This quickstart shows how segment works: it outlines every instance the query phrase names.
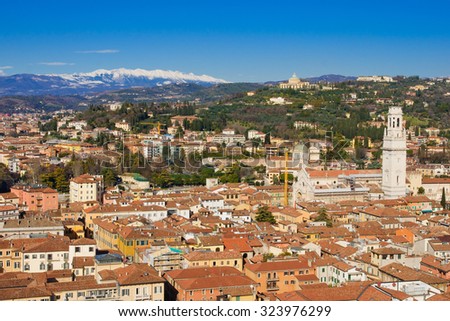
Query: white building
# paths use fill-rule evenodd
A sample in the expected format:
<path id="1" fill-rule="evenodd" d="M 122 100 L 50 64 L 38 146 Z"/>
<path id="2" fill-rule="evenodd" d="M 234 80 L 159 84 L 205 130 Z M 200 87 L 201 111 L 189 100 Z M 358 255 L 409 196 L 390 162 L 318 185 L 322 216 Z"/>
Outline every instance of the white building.
<path id="1" fill-rule="evenodd" d="M 249 140 L 256 139 L 261 139 L 263 142 L 265 138 L 265 134 L 259 131 L 255 130 L 249 130 L 248 133 L 248 138 Z"/>
<path id="2" fill-rule="evenodd" d="M 40 239 L 34 239 L 34 241 L 25 243 L 23 247 L 23 272 L 42 272 L 56 270 L 61 270 L 70 269 L 69 252 L 69 241 L 67 237 L 59 238 L 55 238 Z"/>
<path id="3" fill-rule="evenodd" d="M 122 122 L 117 122 L 115 123 L 115 127 L 118 129 L 122 129 L 122 130 L 127 132 L 131 130 L 131 127 L 129 123 L 124 120 L 120 121 Z"/>
<path id="4" fill-rule="evenodd" d="M 164 145 L 162 140 L 145 140 L 142 142 L 143 148 L 143 154 L 145 159 L 148 159 L 161 158 L 163 154 L 163 147 Z"/>
<path id="5" fill-rule="evenodd" d="M 295 183 L 293 184 L 294 196 L 294 201 L 305 201 L 320 200 L 326 203 L 333 203 L 344 200 L 350 200 L 365 201 L 368 197 L 369 191 L 368 184 L 379 184 L 381 181 L 381 174 L 380 170 L 329 170 L 325 171 L 319 170 L 315 170 L 302 167 L 299 171 L 294 171 Z"/>
<path id="6" fill-rule="evenodd" d="M 286 100 L 282 97 L 273 97 L 269 99 L 269 104 L 278 105 L 284 105 L 291 104 L 293 103 Z"/>
<path id="7" fill-rule="evenodd" d="M 279 87 L 282 89 L 303 89 L 310 88 L 311 86 L 309 82 L 302 81 L 298 78 L 296 74 L 294 73 L 287 83 L 280 83 Z"/>
<path id="8" fill-rule="evenodd" d="M 228 145 L 228 144 L 237 143 L 243 144 L 245 141 L 245 136 L 240 134 L 235 134 L 235 133 L 234 129 L 227 128 L 223 130 L 221 134 L 214 135 L 212 138 L 212 142 L 215 143 L 220 144 L 224 143 Z"/>
<path id="9" fill-rule="evenodd" d="M 74 178 L 70 180 L 70 202 L 76 202 L 97 201 L 101 202 L 102 195 L 104 187 L 103 182 L 103 176 L 99 175 L 94 175 L 84 174 Z"/>
<path id="10" fill-rule="evenodd" d="M 201 206 L 215 213 L 218 213 L 218 210 L 224 208 L 224 199 L 221 195 L 211 194 L 203 195 L 201 195 L 200 198 Z"/>
<path id="11" fill-rule="evenodd" d="M 395 81 L 392 77 L 388 76 L 361 76 L 357 78 L 357 81 L 366 82 L 395 82 Z"/>
<path id="12" fill-rule="evenodd" d="M 390 107 L 388 115 L 388 123 L 384 133 L 382 163 L 382 191 L 383 189 L 385 199 L 394 199 L 403 197 L 407 194 L 406 185 L 406 131 L 403 126 L 402 111 L 401 107 Z"/>

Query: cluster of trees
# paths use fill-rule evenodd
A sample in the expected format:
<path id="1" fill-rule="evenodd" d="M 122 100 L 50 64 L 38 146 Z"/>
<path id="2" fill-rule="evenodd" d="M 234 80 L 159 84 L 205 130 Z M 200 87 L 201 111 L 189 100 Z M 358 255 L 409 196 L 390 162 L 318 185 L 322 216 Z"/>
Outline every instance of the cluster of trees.
<path id="1" fill-rule="evenodd" d="M 10 192 L 10 187 L 14 185 L 18 180 L 19 179 L 19 175 L 14 173 L 11 173 L 7 167 L 7 166 L 2 163 L 0 163 L 0 193 Z"/>
<path id="2" fill-rule="evenodd" d="M 269 211 L 268 206 L 265 205 L 258 208 L 255 219 L 258 222 L 267 222 L 271 224 L 276 224 L 276 220 L 273 214 Z"/>

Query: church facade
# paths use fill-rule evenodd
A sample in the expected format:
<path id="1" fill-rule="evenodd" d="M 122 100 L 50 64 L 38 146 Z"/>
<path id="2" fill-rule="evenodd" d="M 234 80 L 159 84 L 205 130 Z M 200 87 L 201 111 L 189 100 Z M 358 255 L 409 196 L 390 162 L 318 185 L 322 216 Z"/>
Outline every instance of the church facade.
<path id="1" fill-rule="evenodd" d="M 295 90 L 302 89 L 306 89 L 311 87 L 310 83 L 308 82 L 302 81 L 297 77 L 295 73 L 294 73 L 287 83 L 282 83 L 278 86 L 282 89 L 297 89 Z"/>

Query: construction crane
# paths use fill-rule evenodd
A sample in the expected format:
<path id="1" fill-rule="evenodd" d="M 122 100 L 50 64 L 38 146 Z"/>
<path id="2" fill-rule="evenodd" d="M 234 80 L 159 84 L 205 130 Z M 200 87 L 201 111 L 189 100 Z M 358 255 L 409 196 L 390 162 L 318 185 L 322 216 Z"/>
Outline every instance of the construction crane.
<path id="1" fill-rule="evenodd" d="M 162 125 L 159 120 L 158 122 L 144 122 L 141 124 L 148 125 L 152 125 L 154 126 L 153 129 L 156 127 L 157 131 L 157 134 L 160 135 L 161 133 L 161 125 Z"/>

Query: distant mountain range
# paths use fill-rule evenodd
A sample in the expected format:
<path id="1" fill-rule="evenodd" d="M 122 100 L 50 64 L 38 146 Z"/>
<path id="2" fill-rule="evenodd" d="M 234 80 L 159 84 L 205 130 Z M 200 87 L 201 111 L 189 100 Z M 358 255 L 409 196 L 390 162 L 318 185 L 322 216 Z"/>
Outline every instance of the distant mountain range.
<path id="1" fill-rule="evenodd" d="M 353 76 L 346 76 L 334 74 L 326 74 L 328 75 L 324 75 L 317 77 L 312 77 L 304 79 L 312 83 L 336 83 L 349 81 L 353 81 L 357 79 L 357 77 Z"/>
<path id="2" fill-rule="evenodd" d="M 27 95 L 75 95 L 138 87 L 151 87 L 162 86 L 172 84 L 195 84 L 207 87 L 217 84 L 229 83 L 224 80 L 205 75 L 198 75 L 176 71 L 134 69 L 134 70 L 121 68 L 111 70 L 100 69 L 89 73 L 61 74 L 38 75 L 32 74 L 20 74 L 0 77 L 0 96 Z"/>
<path id="3" fill-rule="evenodd" d="M 92 93 L 98 93 L 106 91 L 143 87 L 149 88 L 158 87 L 169 85 L 194 84 L 204 87 L 208 87 L 219 84 L 223 84 L 230 83 L 225 80 L 216 78 L 206 75 L 198 75 L 176 71 L 133 69 L 120 68 L 111 70 L 100 69 L 89 73 L 61 74 L 36 75 L 34 74 L 19 74 L 8 76 L 0 76 L 0 96 L 10 96 L 63 95 L 82 95 Z M 305 80 L 316 83 L 321 82 L 342 82 L 356 79 L 356 77 L 337 75 L 330 74 L 311 78 L 306 78 Z M 266 82 L 266 84 L 276 84 L 280 81 Z"/>

